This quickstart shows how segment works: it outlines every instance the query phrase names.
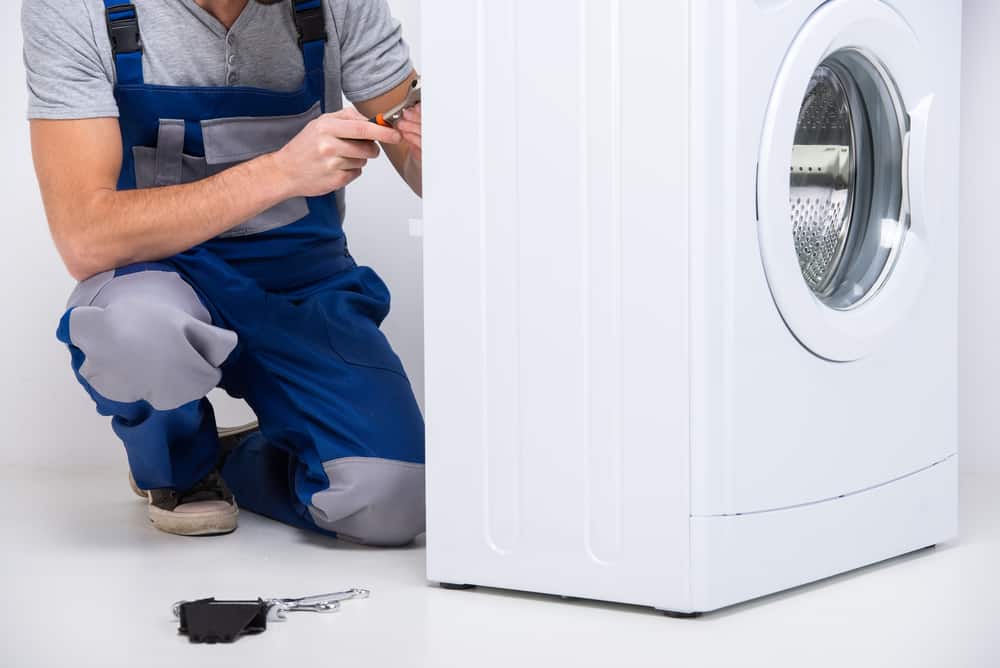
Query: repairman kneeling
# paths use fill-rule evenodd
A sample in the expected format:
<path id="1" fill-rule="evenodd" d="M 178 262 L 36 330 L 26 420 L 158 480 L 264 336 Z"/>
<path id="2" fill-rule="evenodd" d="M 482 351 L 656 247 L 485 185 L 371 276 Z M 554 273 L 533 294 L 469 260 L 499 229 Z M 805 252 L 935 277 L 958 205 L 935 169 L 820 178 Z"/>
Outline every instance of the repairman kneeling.
<path id="1" fill-rule="evenodd" d="M 344 190 L 380 152 L 377 141 L 413 191 L 420 192 L 420 113 L 413 107 L 392 129 L 365 120 L 401 104 L 416 77 L 400 29 L 382 0 L 85 0 L 24 0 L 23 15 L 33 153 L 53 238 L 71 274 L 80 281 L 58 326 L 58 338 L 68 346 L 77 378 L 125 445 L 135 488 L 148 498 L 150 519 L 158 529 L 184 535 L 227 533 L 236 528 L 237 505 L 289 524 L 373 545 L 404 545 L 424 530 L 423 421 L 405 372 L 379 327 L 389 310 L 389 291 L 377 275 L 351 258 L 343 230 Z M 260 423 L 220 437 L 207 393 L 217 386 L 249 403 Z M 343 93 L 359 110 L 341 109 Z"/>

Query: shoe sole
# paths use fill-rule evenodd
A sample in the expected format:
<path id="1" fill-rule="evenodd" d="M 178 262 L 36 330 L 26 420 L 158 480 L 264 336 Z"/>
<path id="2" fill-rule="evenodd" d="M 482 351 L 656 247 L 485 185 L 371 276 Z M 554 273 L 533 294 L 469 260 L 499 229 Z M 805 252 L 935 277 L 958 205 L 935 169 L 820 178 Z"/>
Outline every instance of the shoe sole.
<path id="1" fill-rule="evenodd" d="M 251 422 L 240 426 L 219 428 L 217 430 L 219 440 L 224 441 L 240 437 L 253 432 L 259 430 L 259 421 L 255 420 Z"/>
<path id="2" fill-rule="evenodd" d="M 188 536 L 201 536 L 224 535 L 232 532 L 237 528 L 238 508 L 234 503 L 230 510 L 225 512 L 214 511 L 203 513 L 178 513 L 161 509 L 151 505 L 149 507 L 149 517 L 152 524 L 158 530 L 175 535 Z"/>
<path id="3" fill-rule="evenodd" d="M 148 493 L 138 487 L 130 470 L 128 476 L 128 480 L 130 488 L 135 495 L 145 500 L 148 500 Z"/>

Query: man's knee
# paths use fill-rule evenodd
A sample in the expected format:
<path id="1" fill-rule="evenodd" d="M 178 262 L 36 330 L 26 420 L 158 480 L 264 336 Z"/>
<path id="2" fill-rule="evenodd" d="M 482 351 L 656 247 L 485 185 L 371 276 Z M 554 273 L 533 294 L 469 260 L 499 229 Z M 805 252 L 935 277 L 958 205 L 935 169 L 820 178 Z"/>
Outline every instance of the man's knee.
<path id="1" fill-rule="evenodd" d="M 103 306 L 83 306 L 73 309 L 69 316 L 69 336 L 71 344 L 83 351 L 84 359 L 78 373 L 99 395 L 112 401 L 127 403 L 144 400 L 158 410 L 170 410 L 200 398 L 217 385 L 221 377 L 219 367 L 236 345 L 236 333 L 210 325 L 172 304 L 147 301 L 139 298 L 122 298 Z"/>
<path id="2" fill-rule="evenodd" d="M 330 481 L 330 488 L 313 495 L 310 511 L 318 527 L 337 533 L 347 539 L 366 544 L 380 546 L 396 546 L 406 544 L 425 531 L 425 495 L 424 465 L 384 459 L 356 457 L 340 459 L 325 464 L 324 468 Z"/>

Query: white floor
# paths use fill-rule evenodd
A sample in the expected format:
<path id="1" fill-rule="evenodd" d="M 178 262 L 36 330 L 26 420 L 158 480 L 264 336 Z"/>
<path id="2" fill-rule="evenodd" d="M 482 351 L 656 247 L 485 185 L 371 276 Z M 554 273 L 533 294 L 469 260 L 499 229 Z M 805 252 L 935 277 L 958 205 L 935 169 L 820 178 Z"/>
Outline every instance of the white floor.
<path id="1" fill-rule="evenodd" d="M 0 667 L 57 666 L 280 666 L 321 665 L 358 667 L 619 666 L 834 666 L 979 667 L 1000 666 L 1000 484 L 979 475 L 963 478 L 962 540 L 693 620 L 670 620 L 648 609 L 489 590 L 449 591 L 425 584 L 423 547 L 389 551 L 360 548 L 317 537 L 244 513 L 239 531 L 225 538 L 182 539 L 158 533 L 146 524 L 143 504 L 128 491 L 122 471 L 81 474 L 10 470 L 0 476 L 0 520 L 4 529 L 0 557 Z M 214 595 L 226 598 L 305 595 L 353 587 L 371 588 L 371 599 L 349 602 L 332 615 L 299 614 L 259 635 L 225 646 L 192 645 L 178 635 L 169 607 L 176 600 Z"/>

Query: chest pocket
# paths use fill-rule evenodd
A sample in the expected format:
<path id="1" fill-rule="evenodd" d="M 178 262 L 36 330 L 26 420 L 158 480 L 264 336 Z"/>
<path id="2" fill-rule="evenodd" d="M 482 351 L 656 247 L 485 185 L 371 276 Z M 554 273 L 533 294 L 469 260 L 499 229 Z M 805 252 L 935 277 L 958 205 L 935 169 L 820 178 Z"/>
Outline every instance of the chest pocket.
<path id="1" fill-rule="evenodd" d="M 240 163 L 282 148 L 310 122 L 321 115 L 321 105 L 317 103 L 307 111 L 295 116 L 222 118 L 202 121 L 201 126 L 205 152 L 205 157 L 194 156 L 184 153 L 185 121 L 178 119 L 160 119 L 156 147 L 133 147 L 136 185 L 139 189 L 190 183 L 218 173 Z M 297 197 L 282 202 L 223 234 L 222 238 L 247 236 L 278 228 L 295 222 L 310 214 L 307 198 Z"/>

